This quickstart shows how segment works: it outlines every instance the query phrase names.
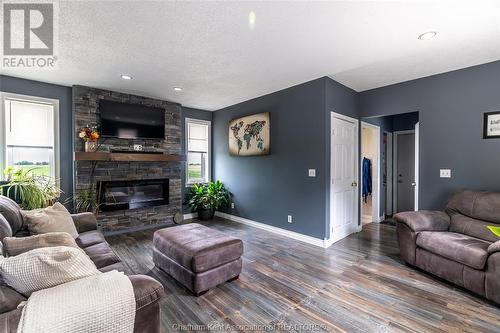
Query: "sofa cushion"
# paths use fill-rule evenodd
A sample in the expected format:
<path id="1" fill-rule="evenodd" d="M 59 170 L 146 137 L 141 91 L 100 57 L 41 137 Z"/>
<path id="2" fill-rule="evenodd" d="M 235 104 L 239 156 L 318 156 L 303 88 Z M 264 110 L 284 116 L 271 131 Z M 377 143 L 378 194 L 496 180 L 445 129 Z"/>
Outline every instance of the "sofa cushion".
<path id="1" fill-rule="evenodd" d="M 153 242 L 155 249 L 172 260 L 195 273 L 202 272 L 238 259 L 243 255 L 243 244 L 241 240 L 227 235 L 199 224 L 192 223 L 158 230 L 154 233 Z"/>
<path id="2" fill-rule="evenodd" d="M 9 312 L 7 311 L 15 310 L 20 303 L 26 300 L 24 296 L 13 289 L 5 285 L 0 285 L 0 313 Z"/>
<path id="3" fill-rule="evenodd" d="M 500 193 L 481 191 L 464 190 L 456 193 L 450 198 L 446 207 L 446 211 L 451 215 L 458 213 L 468 216 L 472 218 L 500 224 Z"/>
<path id="4" fill-rule="evenodd" d="M 486 241 L 458 233 L 446 232 L 420 232 L 417 237 L 416 244 L 420 247 L 440 256 L 456 261 L 472 268 L 480 270 L 484 269 L 488 256 L 487 249 L 491 243 Z"/>
<path id="5" fill-rule="evenodd" d="M 30 210 L 29 211 L 21 210 L 22 215 L 27 224 L 31 234 L 41 234 L 51 232 L 66 232 L 75 238 L 79 236 L 70 213 L 68 211 L 61 203 L 57 202 L 53 205 L 46 208 Z"/>
<path id="6" fill-rule="evenodd" d="M 99 268 L 99 271 L 104 272 L 102 273 L 108 272 L 114 270 L 118 270 L 116 271 L 122 272 L 126 275 L 130 275 L 131 273 L 129 269 L 121 262 L 118 262 L 113 264 Z"/>
<path id="7" fill-rule="evenodd" d="M 11 237 L 13 233 L 10 225 L 3 215 L 0 212 L 0 242 L 6 237 Z"/>
<path id="8" fill-rule="evenodd" d="M 98 274 L 99 272 L 93 262 L 79 249 L 71 247 L 61 246 L 49 247 L 35 249 L 13 257 L 0 257 L 0 271 L 6 284 L 25 296 L 39 290 L 45 289 L 93 275 Z"/>
<path id="9" fill-rule="evenodd" d="M 76 238 L 76 242 L 79 247 L 84 248 L 100 243 L 106 242 L 104 237 L 102 233 L 96 230 L 91 230 L 93 231 L 89 231 L 80 233 L 78 238 Z"/>
<path id="10" fill-rule="evenodd" d="M 22 311 L 21 307 L 20 309 L 16 309 L 5 313 L 0 314 L 0 332 L 5 333 L 17 333 L 17 330 L 21 316 L 22 312 Z"/>
<path id="11" fill-rule="evenodd" d="M 451 215 L 450 232 L 460 233 L 487 241 L 494 242 L 498 240 L 498 237 L 493 234 L 487 227 L 493 225 L 498 225 L 491 222 L 487 222 L 482 220 L 478 220 L 458 213 Z"/>
<path id="12" fill-rule="evenodd" d="M 79 248 L 71 235 L 65 232 L 52 232 L 43 234 L 26 237 L 5 237 L 3 240 L 3 251 L 5 256 L 15 256 L 34 249 L 46 247 L 65 246 Z"/>
<path id="13" fill-rule="evenodd" d="M 98 269 L 120 262 L 120 261 L 107 242 L 103 242 L 85 248 L 83 249 L 90 258 L 94 263 Z"/>
<path id="14" fill-rule="evenodd" d="M 4 196 L 0 196 L 0 212 L 9 223 L 13 234 L 24 228 L 25 228 L 23 224 L 23 219 L 20 212 L 20 206 L 15 202 L 9 198 Z"/>

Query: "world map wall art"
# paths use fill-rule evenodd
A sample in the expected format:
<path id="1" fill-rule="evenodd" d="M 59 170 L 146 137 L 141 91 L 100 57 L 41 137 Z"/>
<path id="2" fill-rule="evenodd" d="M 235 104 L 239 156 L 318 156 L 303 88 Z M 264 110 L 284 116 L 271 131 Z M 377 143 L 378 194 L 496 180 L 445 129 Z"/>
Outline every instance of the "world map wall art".
<path id="1" fill-rule="evenodd" d="M 270 151 L 270 112 L 264 112 L 231 120 L 229 124 L 229 154 L 236 156 L 268 155 Z"/>

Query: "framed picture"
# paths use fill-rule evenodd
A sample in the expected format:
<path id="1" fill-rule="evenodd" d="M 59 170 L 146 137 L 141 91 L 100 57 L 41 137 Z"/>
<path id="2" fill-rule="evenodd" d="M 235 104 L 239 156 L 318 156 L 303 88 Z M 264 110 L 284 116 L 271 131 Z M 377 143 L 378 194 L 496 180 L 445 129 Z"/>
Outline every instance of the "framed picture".
<path id="1" fill-rule="evenodd" d="M 483 138 L 485 139 L 494 138 L 500 138 L 500 111 L 494 111 L 496 112 L 492 112 L 484 113 Z"/>
<path id="2" fill-rule="evenodd" d="M 265 112 L 234 119 L 229 122 L 229 154 L 235 156 L 244 156 L 267 155 L 270 153 L 270 112 Z"/>

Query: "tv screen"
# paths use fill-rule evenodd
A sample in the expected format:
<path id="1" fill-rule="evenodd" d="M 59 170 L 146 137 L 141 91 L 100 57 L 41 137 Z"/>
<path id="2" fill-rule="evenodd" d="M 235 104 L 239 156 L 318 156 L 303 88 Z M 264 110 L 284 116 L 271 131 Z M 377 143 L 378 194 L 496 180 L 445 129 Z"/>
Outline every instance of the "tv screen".
<path id="1" fill-rule="evenodd" d="M 165 135 L 165 110 L 162 108 L 152 107 L 141 105 L 124 103 L 105 100 L 100 100 L 99 107 L 101 118 L 101 134 L 105 137 L 113 137 L 129 139 L 148 138 L 155 139 L 153 138 L 164 139 Z"/>

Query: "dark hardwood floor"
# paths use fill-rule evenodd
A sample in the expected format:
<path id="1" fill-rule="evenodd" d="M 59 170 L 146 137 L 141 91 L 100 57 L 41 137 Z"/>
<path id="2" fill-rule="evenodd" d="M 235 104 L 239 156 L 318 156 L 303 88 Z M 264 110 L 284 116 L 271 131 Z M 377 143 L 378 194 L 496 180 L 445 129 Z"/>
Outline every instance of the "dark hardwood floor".
<path id="1" fill-rule="evenodd" d="M 317 324 L 320 331 L 341 332 L 500 332 L 500 308 L 459 288 L 403 264 L 399 258 L 394 225 L 368 223 L 362 232 L 352 235 L 327 249 L 323 249 L 255 228 L 218 218 L 204 224 L 242 239 L 244 244 L 243 270 L 239 280 L 220 286 L 197 298 L 193 296 L 180 285 L 153 266 L 152 259 L 152 231 L 139 232 L 107 238 L 116 252 L 133 272 L 152 276 L 162 282 L 167 294 L 162 300 L 162 332 L 180 331 L 180 325 L 235 325 L 233 330 L 222 329 L 218 331 L 264 331 L 264 327 L 251 327 L 247 325 L 286 324 L 290 325 Z M 278 332 L 309 332 L 318 331 L 313 327 L 278 326 Z M 194 327 L 181 327 L 190 331 L 196 331 Z"/>

